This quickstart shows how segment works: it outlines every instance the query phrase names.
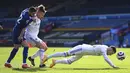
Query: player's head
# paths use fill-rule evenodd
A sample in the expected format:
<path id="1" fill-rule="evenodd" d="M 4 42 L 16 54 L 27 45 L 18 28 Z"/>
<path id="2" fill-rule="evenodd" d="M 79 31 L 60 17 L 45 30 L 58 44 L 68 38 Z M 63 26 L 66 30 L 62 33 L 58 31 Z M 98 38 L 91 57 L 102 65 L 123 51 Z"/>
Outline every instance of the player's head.
<path id="1" fill-rule="evenodd" d="M 29 14 L 32 18 L 33 17 L 36 15 L 36 11 L 37 11 L 35 7 L 34 8 L 33 6 L 29 8 Z"/>
<path id="2" fill-rule="evenodd" d="M 41 5 L 40 4 L 37 8 L 37 17 L 41 19 L 45 17 L 44 16 L 47 11 L 45 10 L 45 6 Z"/>
<path id="3" fill-rule="evenodd" d="M 116 47 L 114 46 L 110 46 L 109 48 L 108 46 L 107 53 L 109 55 L 111 55 L 116 53 Z"/>

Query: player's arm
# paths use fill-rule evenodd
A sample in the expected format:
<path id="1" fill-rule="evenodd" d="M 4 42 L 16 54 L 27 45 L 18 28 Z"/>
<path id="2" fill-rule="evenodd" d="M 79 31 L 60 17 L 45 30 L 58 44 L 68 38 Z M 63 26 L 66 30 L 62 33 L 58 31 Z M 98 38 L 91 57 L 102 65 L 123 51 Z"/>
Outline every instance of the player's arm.
<path id="1" fill-rule="evenodd" d="M 21 21 L 21 23 L 24 22 L 22 23 L 27 25 L 26 26 L 33 21 L 36 21 L 36 17 L 37 18 L 35 13 L 33 17 L 28 14 L 28 12 L 25 12 L 23 11 L 20 16 L 19 21 Z"/>
<path id="2" fill-rule="evenodd" d="M 26 28 L 33 20 L 32 19 L 28 19 L 30 20 L 26 23 L 25 24 L 25 25 L 21 32 L 19 37 L 18 38 L 19 40 L 23 40 L 24 35 Z"/>
<path id="3" fill-rule="evenodd" d="M 104 59 L 111 67 L 116 68 L 117 68 L 108 57 L 106 53 L 104 51 L 102 54 L 104 58 Z"/>

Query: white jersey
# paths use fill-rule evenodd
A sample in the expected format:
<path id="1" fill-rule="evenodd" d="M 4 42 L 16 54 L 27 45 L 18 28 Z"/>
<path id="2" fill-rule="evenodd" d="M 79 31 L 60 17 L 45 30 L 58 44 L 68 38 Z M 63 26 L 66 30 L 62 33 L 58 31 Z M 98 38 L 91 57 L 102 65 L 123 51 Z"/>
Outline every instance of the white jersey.
<path id="1" fill-rule="evenodd" d="M 107 50 L 108 46 L 104 45 L 92 45 L 84 44 L 82 45 L 82 49 L 84 53 L 84 54 L 89 55 L 96 55 L 99 56 L 104 54 L 102 53 L 107 53 Z"/>
<path id="2" fill-rule="evenodd" d="M 38 35 L 40 27 L 41 20 L 40 19 L 36 17 L 35 20 L 36 18 L 36 20 L 30 23 L 27 27 L 25 31 L 25 36 L 24 36 L 28 43 L 32 46 L 34 46 L 38 43 L 42 43 L 43 42 L 39 37 L 38 39 Z"/>
<path id="3" fill-rule="evenodd" d="M 25 31 L 25 35 L 28 34 L 32 36 L 37 36 L 39 32 L 41 20 L 40 19 L 36 17 L 35 19 L 37 20 L 31 22 L 27 27 Z"/>
<path id="4" fill-rule="evenodd" d="M 107 63 L 111 66 L 113 67 L 114 65 L 109 58 L 108 59 L 107 52 L 108 46 L 106 45 L 91 45 L 87 44 L 84 44 L 76 46 L 68 51 L 69 54 L 72 55 L 94 55 L 98 56 L 102 55 Z"/>

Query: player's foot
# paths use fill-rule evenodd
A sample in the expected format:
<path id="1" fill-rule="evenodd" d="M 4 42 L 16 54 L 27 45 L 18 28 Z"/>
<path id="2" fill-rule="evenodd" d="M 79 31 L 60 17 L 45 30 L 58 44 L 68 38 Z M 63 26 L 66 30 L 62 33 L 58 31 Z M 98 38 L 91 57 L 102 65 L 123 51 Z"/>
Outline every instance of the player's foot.
<path id="1" fill-rule="evenodd" d="M 51 69 L 54 65 L 55 67 L 55 61 L 57 60 L 53 59 L 52 58 L 52 64 L 51 62 L 50 67 Z"/>
<path id="2" fill-rule="evenodd" d="M 22 68 L 29 68 L 31 67 L 26 64 L 24 64 L 23 63 Z"/>
<path id="3" fill-rule="evenodd" d="M 38 68 L 43 68 L 47 65 L 43 64 L 38 66 L 40 67 Z"/>
<path id="4" fill-rule="evenodd" d="M 7 63 L 5 63 L 4 66 L 8 68 L 12 68 L 11 64 Z"/>
<path id="5" fill-rule="evenodd" d="M 44 55 L 43 61 L 43 65 L 47 60 L 47 55 Z"/>
<path id="6" fill-rule="evenodd" d="M 32 56 L 28 57 L 28 59 L 31 63 L 34 67 L 35 65 L 34 59 L 31 58 L 31 57 Z"/>

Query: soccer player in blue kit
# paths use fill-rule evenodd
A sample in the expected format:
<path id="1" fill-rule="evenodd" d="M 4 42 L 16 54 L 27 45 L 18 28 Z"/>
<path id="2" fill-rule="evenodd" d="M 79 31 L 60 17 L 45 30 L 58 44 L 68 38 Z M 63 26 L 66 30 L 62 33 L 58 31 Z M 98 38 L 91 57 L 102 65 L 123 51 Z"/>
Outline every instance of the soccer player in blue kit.
<path id="1" fill-rule="evenodd" d="M 23 52 L 23 61 L 22 68 L 31 68 L 26 64 L 26 60 L 28 55 L 28 43 L 27 43 L 25 38 L 23 37 L 25 29 L 28 25 L 30 22 L 35 21 L 34 16 L 35 18 L 36 12 L 37 11 L 35 7 L 29 7 L 31 8 L 26 8 L 26 9 L 22 11 L 20 16 L 17 20 L 15 25 L 13 29 L 12 36 L 13 34 L 13 39 L 14 47 L 10 54 L 9 58 L 8 59 L 4 65 L 4 66 L 8 68 L 12 68 L 11 64 L 10 63 L 15 56 L 17 52 L 18 51 L 20 46 L 22 45 L 24 47 Z"/>

